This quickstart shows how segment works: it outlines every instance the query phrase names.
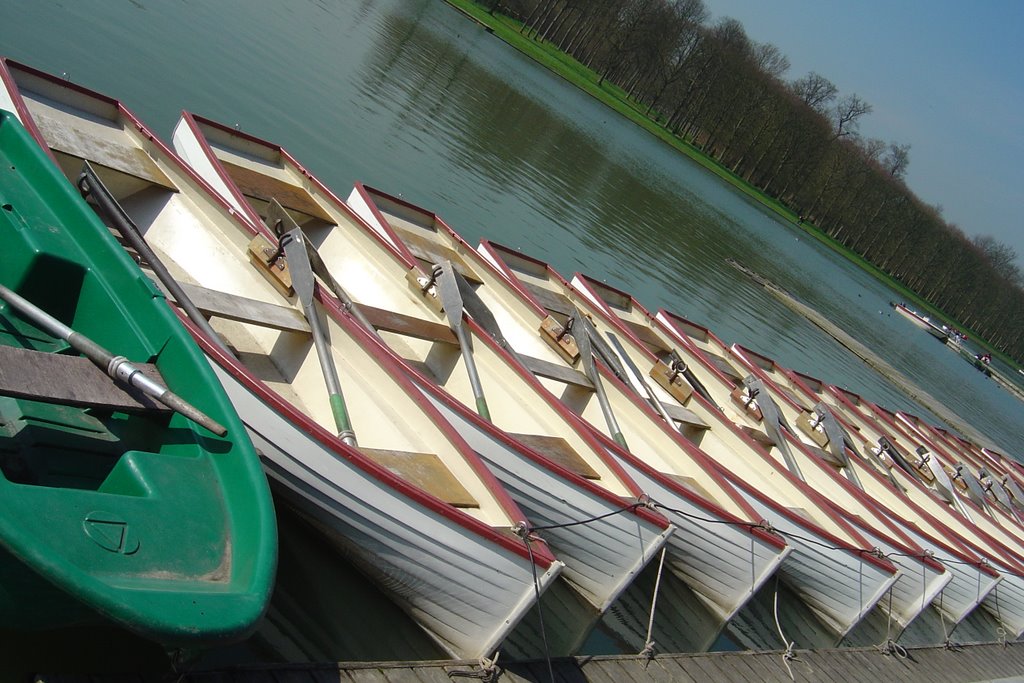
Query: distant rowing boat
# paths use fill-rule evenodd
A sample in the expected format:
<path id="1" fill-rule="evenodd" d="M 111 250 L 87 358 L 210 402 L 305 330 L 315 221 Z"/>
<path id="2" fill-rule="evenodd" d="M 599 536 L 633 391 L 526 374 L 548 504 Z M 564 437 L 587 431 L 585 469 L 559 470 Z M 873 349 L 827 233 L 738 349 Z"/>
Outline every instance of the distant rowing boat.
<path id="1" fill-rule="evenodd" d="M 947 329 L 931 321 L 928 317 L 916 312 L 900 303 L 891 302 L 892 307 L 899 313 L 908 319 L 916 325 L 930 334 L 937 339 L 945 343 L 950 339 L 950 333 Z"/>

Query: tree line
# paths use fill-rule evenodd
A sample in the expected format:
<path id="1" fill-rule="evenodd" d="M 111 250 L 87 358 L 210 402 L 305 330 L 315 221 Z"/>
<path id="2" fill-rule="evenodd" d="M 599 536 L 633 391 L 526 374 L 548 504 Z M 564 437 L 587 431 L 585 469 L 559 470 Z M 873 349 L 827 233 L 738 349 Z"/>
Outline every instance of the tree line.
<path id="1" fill-rule="evenodd" d="M 621 89 L 633 105 L 647 116 L 791 210 L 797 216 L 857 254 L 1018 361 L 1024 359 L 1024 341 L 1019 322 L 1024 319 L 1024 291 L 1014 249 L 989 236 L 971 238 L 942 216 L 942 208 L 921 202 L 903 181 L 910 161 L 910 145 L 864 137 L 858 132 L 861 119 L 872 111 L 871 105 L 856 94 L 842 95 L 826 77 L 815 73 L 788 80 L 789 61 L 776 46 L 750 40 L 741 23 L 728 17 L 712 23 L 702 0 L 480 0 L 488 9 L 517 19 L 525 36 L 550 43 L 596 73 L 599 84 L 609 83 Z"/>

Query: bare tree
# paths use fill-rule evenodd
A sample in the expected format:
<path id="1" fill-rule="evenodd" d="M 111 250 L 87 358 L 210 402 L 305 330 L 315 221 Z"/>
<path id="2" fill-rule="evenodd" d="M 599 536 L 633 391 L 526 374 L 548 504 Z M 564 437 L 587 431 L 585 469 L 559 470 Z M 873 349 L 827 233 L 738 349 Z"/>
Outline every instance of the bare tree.
<path id="1" fill-rule="evenodd" d="M 860 117 L 873 111 L 872 106 L 855 94 L 851 94 L 838 101 L 833 110 L 835 125 L 835 137 L 838 138 L 856 135 Z"/>
<path id="2" fill-rule="evenodd" d="M 810 72 L 805 77 L 798 79 L 792 83 L 791 88 L 792 92 L 809 107 L 820 112 L 824 112 L 828 105 L 838 96 L 838 88 L 826 78 L 814 72 Z"/>
<path id="3" fill-rule="evenodd" d="M 908 144 L 899 144 L 892 141 L 889 145 L 882 162 L 883 166 L 890 177 L 902 180 L 904 178 L 909 162 L 909 153 L 911 146 Z"/>

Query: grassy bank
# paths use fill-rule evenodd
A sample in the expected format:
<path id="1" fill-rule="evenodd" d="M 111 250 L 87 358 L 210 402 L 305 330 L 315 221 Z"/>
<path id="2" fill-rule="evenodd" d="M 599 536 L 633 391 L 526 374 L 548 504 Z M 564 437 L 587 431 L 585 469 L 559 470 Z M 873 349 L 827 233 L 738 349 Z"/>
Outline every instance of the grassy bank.
<path id="1" fill-rule="evenodd" d="M 761 191 L 647 116 L 639 105 L 628 98 L 624 91 L 607 81 L 599 85 L 600 76 L 551 44 L 527 38 L 520 33 L 521 23 L 503 15 L 492 15 L 482 6 L 471 0 L 446 0 L 450 5 L 489 29 L 493 34 L 538 63 L 614 110 L 717 176 L 745 195 L 749 196 L 780 218 L 842 255 L 876 278 L 896 290 L 900 298 L 933 317 L 965 328 L 951 317 L 935 308 L 862 257 L 826 235 L 811 224 L 799 222 L 796 214 L 778 201 Z M 994 354 L 999 353 L 978 338 L 977 334 L 968 329 L 972 339 Z M 1002 354 L 998 354 L 1003 360 L 1016 366 L 1011 360 Z"/>

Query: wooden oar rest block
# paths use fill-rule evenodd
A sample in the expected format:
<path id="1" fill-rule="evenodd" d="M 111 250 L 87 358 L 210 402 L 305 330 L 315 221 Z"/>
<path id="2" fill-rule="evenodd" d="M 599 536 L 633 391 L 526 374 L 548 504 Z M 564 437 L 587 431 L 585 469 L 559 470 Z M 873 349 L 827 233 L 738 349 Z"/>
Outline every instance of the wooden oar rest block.
<path id="1" fill-rule="evenodd" d="M 430 272 L 424 274 L 424 270 L 419 267 L 413 267 L 406 274 L 405 278 L 409 286 L 417 296 L 421 300 L 425 303 L 433 310 L 439 314 L 443 312 L 443 306 L 436 286 L 431 286 L 425 290 L 424 288 L 430 279 Z"/>
<path id="2" fill-rule="evenodd" d="M 821 448 L 825 448 L 828 444 L 829 440 L 823 429 L 812 426 L 817 417 L 812 413 L 806 412 L 802 412 L 796 421 L 798 429 L 810 438 Z"/>
<path id="3" fill-rule="evenodd" d="M 587 479 L 594 480 L 600 479 L 600 475 L 579 455 L 564 438 L 544 435 L 522 434 L 510 433 L 512 437 L 528 447 L 546 457 L 562 467 Z"/>
<path id="4" fill-rule="evenodd" d="M 378 464 L 437 498 L 455 507 L 462 508 L 480 508 L 479 504 L 436 454 L 393 450 L 364 448 L 360 447 L 362 453 Z"/>
<path id="5" fill-rule="evenodd" d="M 681 372 L 675 372 L 668 364 L 661 360 L 657 360 L 648 375 L 660 386 L 682 404 L 686 404 L 690 399 L 694 390 L 687 381 Z"/>
<path id="6" fill-rule="evenodd" d="M 258 233 L 250 243 L 247 250 L 250 261 L 283 296 L 288 297 L 293 293 L 291 275 L 287 262 L 282 253 L 271 263 L 272 259 L 278 251 L 277 245 L 272 244 L 264 235 Z"/>
<path id="7" fill-rule="evenodd" d="M 0 350 L 0 395 L 46 402 L 131 412 L 152 411 L 164 412 L 170 409 L 140 392 L 112 379 L 85 357 L 48 353 L 1 345 Z M 163 379 L 155 366 L 150 364 L 134 363 L 145 375 L 164 385 Z"/>
<path id="8" fill-rule="evenodd" d="M 744 387 L 737 387 L 730 393 L 730 397 L 735 404 L 744 410 L 744 411 L 759 422 L 763 420 L 763 416 L 762 412 L 757 404 L 756 399 L 751 398 Z"/>
<path id="9" fill-rule="evenodd" d="M 564 333 L 564 326 L 553 317 L 549 315 L 540 323 L 540 333 L 542 338 L 570 364 L 574 363 L 579 356 L 579 350 L 575 339 L 571 333 Z"/>

